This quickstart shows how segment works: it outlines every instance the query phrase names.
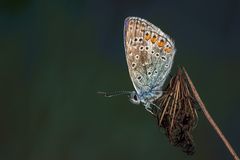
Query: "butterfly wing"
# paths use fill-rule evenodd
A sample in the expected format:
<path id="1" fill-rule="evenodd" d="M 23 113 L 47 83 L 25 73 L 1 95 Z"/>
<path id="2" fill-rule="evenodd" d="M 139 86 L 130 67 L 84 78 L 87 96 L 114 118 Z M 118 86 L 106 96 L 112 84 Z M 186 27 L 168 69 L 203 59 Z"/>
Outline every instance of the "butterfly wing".
<path id="1" fill-rule="evenodd" d="M 124 41 L 125 51 L 129 72 L 132 82 L 136 91 L 138 95 L 143 95 L 147 93 L 157 91 L 161 91 L 161 88 L 171 68 L 175 52 L 175 47 L 173 41 L 163 32 L 158 28 L 149 22 L 143 19 L 136 17 L 129 17 L 125 19 L 124 28 Z"/>

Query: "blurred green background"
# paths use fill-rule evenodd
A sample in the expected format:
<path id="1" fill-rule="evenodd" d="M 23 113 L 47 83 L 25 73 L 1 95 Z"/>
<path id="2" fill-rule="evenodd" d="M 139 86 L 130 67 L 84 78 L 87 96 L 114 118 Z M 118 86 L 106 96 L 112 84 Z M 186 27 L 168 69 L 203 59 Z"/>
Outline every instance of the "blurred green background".
<path id="1" fill-rule="evenodd" d="M 185 159 L 208 160 L 212 159 L 225 160 L 231 159 L 231 157 L 223 144 L 200 112 L 199 115 L 199 123 L 193 134 L 197 152 L 192 156 L 185 155 L 181 150 L 170 145 L 166 137 L 157 126 L 155 121 L 144 109 L 142 105 L 138 106 L 131 104 L 126 95 L 109 99 L 96 94 L 96 91 L 134 90 L 129 77 L 125 58 L 123 42 L 123 21 L 128 16 L 138 16 L 146 19 L 158 26 L 175 40 L 177 49 L 172 75 L 176 70 L 177 66 L 181 65 L 185 66 L 210 112 L 236 150 L 240 154 L 239 102 L 240 80 L 240 54 L 239 50 L 240 24 L 240 0 L 221 0 L 215 1 L 203 0 L 193 1 L 189 0 L 183 1 L 173 0 L 169 1 L 151 0 L 146 1 L 136 0 L 130 1 L 126 0 L 116 1 L 105 0 L 101 1 L 93 0 L 0 0 L 0 126 L 0 160 L 7 160 L 125 160 L 168 159 L 166 160 Z"/>

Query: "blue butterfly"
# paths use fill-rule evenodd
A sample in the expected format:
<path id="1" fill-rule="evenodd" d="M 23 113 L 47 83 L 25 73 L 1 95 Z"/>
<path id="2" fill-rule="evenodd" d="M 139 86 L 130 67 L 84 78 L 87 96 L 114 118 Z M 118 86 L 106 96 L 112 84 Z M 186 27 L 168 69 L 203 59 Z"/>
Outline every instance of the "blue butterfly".
<path id="1" fill-rule="evenodd" d="M 125 52 L 129 73 L 131 79 L 134 87 L 136 91 L 126 92 L 117 92 L 114 94 L 104 94 L 109 97 L 114 95 L 123 94 L 130 94 L 130 101 L 135 104 L 139 104 L 142 103 L 145 107 L 146 110 L 153 114 L 152 111 L 151 104 L 162 95 L 162 88 L 167 77 L 171 69 L 173 62 L 174 57 L 176 50 L 173 40 L 160 29 L 146 20 L 136 17 L 129 17 L 125 19 L 124 26 L 124 40 Z"/>

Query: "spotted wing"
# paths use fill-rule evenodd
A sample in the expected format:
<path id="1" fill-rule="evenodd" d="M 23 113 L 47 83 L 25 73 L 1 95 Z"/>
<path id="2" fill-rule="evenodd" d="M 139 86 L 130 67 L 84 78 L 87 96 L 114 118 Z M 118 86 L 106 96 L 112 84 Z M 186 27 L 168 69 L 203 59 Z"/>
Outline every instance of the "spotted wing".
<path id="1" fill-rule="evenodd" d="M 161 91 L 161 87 L 162 87 L 170 70 L 172 65 L 175 52 L 174 42 L 164 33 L 158 28 L 149 22 L 143 19 L 136 17 L 129 17 L 125 19 L 124 28 L 124 41 L 125 51 L 129 72 L 132 81 L 136 91 L 140 95 L 150 92 L 155 91 Z"/>

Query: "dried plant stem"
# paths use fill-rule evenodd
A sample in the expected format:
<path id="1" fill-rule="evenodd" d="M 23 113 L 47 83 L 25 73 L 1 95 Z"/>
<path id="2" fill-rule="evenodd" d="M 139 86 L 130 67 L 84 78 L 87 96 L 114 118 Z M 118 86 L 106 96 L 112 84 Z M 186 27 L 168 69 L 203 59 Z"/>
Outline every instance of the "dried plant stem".
<path id="1" fill-rule="evenodd" d="M 207 119 L 211 125 L 217 133 L 227 148 L 231 154 L 233 156 L 234 160 L 239 160 L 239 158 L 235 151 L 234 150 L 231 145 L 225 137 L 224 135 L 217 125 L 214 121 L 213 119 L 207 110 L 206 107 L 200 97 L 192 82 L 185 69 L 184 67 L 183 70 L 186 76 L 191 88 L 194 95 L 198 103 Z"/>

